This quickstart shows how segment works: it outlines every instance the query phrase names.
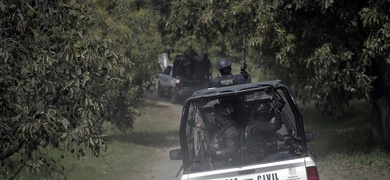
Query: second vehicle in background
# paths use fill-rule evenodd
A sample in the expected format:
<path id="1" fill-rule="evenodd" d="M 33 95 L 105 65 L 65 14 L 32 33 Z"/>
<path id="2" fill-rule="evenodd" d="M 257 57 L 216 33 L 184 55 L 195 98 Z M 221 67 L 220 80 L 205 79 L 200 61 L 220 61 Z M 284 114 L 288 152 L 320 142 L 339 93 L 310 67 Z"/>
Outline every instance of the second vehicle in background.
<path id="1" fill-rule="evenodd" d="M 200 89 L 207 88 L 210 84 L 212 76 L 212 72 L 210 60 L 208 58 L 206 53 L 203 57 L 196 56 L 192 57 L 184 55 L 177 55 L 174 60 L 173 64 L 169 64 L 165 69 L 158 77 L 158 87 L 157 91 L 159 97 L 168 97 L 172 103 L 176 103 L 180 100 L 185 99 L 193 94 L 192 93 Z"/>

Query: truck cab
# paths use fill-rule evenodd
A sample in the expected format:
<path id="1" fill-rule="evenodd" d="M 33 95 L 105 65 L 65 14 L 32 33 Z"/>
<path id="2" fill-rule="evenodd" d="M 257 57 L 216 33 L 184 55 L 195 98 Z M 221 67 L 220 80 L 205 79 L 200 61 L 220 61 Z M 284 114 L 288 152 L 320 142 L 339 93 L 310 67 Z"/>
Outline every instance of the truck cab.
<path id="1" fill-rule="evenodd" d="M 170 156 L 171 160 L 182 160 L 182 166 L 178 171 L 176 179 L 190 180 L 201 179 L 263 180 L 280 180 L 284 179 L 319 180 L 316 163 L 314 156 L 307 148 L 306 143 L 314 140 L 314 135 L 310 132 L 305 132 L 303 124 L 303 118 L 289 88 L 278 80 L 243 84 L 224 87 L 203 89 L 195 92 L 184 102 L 179 132 L 180 140 L 180 149 L 175 149 L 170 151 Z M 212 163 L 212 159 L 208 154 L 208 145 L 212 139 L 209 130 L 205 130 L 197 127 L 191 126 L 188 121 L 195 121 L 202 124 L 215 124 L 212 105 L 222 101 L 232 103 L 234 110 L 231 116 L 236 125 L 239 132 L 239 148 L 237 148 L 237 158 L 234 164 L 224 167 L 212 168 L 200 168 Z M 262 103 L 275 101 L 276 100 L 282 101 L 286 104 L 277 112 L 280 113 L 282 120 L 282 126 L 273 132 L 273 136 L 269 138 L 265 144 L 271 148 L 264 153 L 262 157 L 255 160 L 249 153 L 250 132 L 248 130 L 256 119 L 254 115 Z M 269 124 L 276 120 L 272 119 Z"/>
<path id="2" fill-rule="evenodd" d="M 177 55 L 174 60 L 173 64 L 169 64 L 162 73 L 158 75 L 158 86 L 157 88 L 158 96 L 163 97 L 168 97 L 172 103 L 176 103 L 187 98 L 192 95 L 195 91 L 206 88 L 210 85 L 211 79 L 212 78 L 211 71 L 211 65 L 209 59 L 201 59 L 197 57 L 189 57 L 182 55 Z"/>

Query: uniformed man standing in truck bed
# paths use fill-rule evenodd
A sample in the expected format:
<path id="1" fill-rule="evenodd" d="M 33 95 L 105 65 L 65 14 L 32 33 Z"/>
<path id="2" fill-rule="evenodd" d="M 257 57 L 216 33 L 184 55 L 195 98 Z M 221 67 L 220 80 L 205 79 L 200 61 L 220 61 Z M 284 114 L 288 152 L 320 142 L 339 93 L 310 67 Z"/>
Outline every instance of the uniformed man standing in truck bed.
<path id="1" fill-rule="evenodd" d="M 231 72 L 232 68 L 231 67 L 231 61 L 227 58 L 222 58 L 220 59 L 219 59 L 216 65 L 216 66 L 219 71 L 221 75 L 213 79 L 213 80 L 210 85 L 210 87 L 219 87 L 235 85 L 239 84 L 250 83 L 251 81 L 250 75 L 245 72 L 241 72 L 243 73 L 237 75 L 233 75 Z"/>

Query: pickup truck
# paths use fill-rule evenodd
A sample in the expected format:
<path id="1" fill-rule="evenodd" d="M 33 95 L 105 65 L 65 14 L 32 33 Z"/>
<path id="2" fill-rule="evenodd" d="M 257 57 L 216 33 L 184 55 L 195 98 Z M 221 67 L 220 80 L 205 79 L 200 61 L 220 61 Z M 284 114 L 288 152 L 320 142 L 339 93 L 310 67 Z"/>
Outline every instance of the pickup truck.
<path id="1" fill-rule="evenodd" d="M 175 149 L 170 151 L 170 160 L 181 160 L 183 164 L 176 175 L 176 179 L 187 180 L 213 179 L 234 180 L 318 180 L 319 178 L 315 157 L 307 148 L 306 143 L 314 140 L 314 133 L 304 131 L 303 119 L 296 102 L 289 88 L 278 80 L 257 82 L 224 87 L 203 89 L 195 92 L 184 102 L 179 131 L 180 143 L 180 149 Z M 207 145 L 211 142 L 209 131 L 196 127 L 190 125 L 187 121 L 194 120 L 198 123 L 215 123 L 213 113 L 212 102 L 221 102 L 232 101 L 234 108 L 232 119 L 243 128 L 238 128 L 240 132 L 240 147 L 238 152 L 240 155 L 236 164 L 226 167 L 205 169 L 199 168 L 210 163 L 210 158 L 207 154 Z M 253 113 L 259 105 L 265 102 L 264 97 L 270 100 L 281 99 L 286 103 L 280 111 L 282 120 L 282 125 L 280 129 L 276 130 L 274 136 L 268 143 L 272 150 L 268 152 L 264 158 L 254 161 L 248 154 L 247 140 L 248 135 L 247 128 L 253 120 Z M 259 96 L 262 94 L 267 94 L 270 96 Z"/>
<path id="2" fill-rule="evenodd" d="M 187 98 L 192 95 L 196 91 L 205 88 L 207 88 L 210 84 L 212 76 L 211 75 L 211 66 L 209 61 L 202 59 L 201 60 L 187 57 L 183 55 L 179 55 L 175 57 L 173 64 L 169 64 L 166 68 L 162 73 L 158 75 L 157 91 L 158 97 L 168 97 L 172 103 L 176 103 Z"/>

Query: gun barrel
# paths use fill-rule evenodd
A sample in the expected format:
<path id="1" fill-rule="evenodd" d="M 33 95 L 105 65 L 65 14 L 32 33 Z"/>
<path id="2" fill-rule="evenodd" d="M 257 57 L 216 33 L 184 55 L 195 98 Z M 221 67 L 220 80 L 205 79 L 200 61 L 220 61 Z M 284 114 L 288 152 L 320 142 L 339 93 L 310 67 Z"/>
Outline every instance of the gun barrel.
<path id="1" fill-rule="evenodd" d="M 241 70 L 243 70 L 244 71 L 246 67 L 246 63 L 245 59 L 246 55 L 245 46 L 245 35 L 243 39 L 242 50 L 242 58 L 240 62 L 241 66 Z"/>

